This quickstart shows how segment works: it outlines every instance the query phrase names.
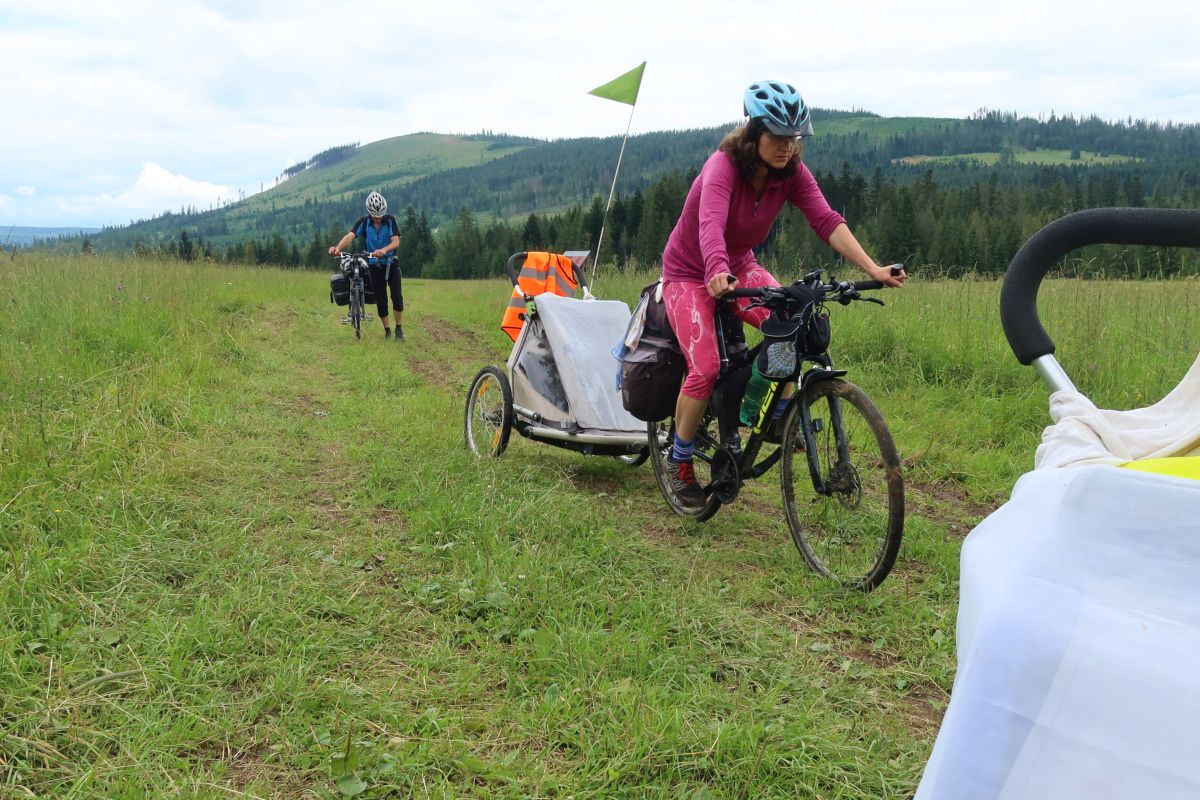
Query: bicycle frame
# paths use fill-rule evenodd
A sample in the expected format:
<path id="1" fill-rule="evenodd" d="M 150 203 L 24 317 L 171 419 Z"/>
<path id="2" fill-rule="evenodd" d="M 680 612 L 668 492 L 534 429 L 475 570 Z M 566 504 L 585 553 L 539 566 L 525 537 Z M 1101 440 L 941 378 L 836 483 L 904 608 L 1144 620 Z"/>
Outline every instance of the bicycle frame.
<path id="1" fill-rule="evenodd" d="M 721 373 L 710 401 L 710 412 L 717 421 L 718 437 L 709 436 L 703 429 L 697 434 L 712 447 L 713 486 L 725 481 L 733 484 L 722 488 L 722 503 L 728 503 L 735 499 L 743 481 L 760 477 L 774 467 L 781 455 L 781 448 L 775 450 L 759 462 L 755 463 L 764 444 L 768 443 L 768 428 L 775 423 L 774 410 L 785 386 L 792 385 L 795 389 L 781 419 L 792 413 L 792 407 L 797 405 L 801 418 L 807 466 L 814 490 L 825 497 L 834 492 L 822 477 L 815 436 L 821 421 L 813 419 L 810 405 L 800 401 L 809 387 L 817 382 L 846 376 L 847 371 L 835 369 L 827 353 L 803 356 L 803 360 L 812 364 L 798 380 L 771 382 L 760 404 L 743 447 L 737 420 L 728 418 L 730 406 L 739 405 L 745 390 L 743 384 L 734 404 L 723 392 L 733 387 L 729 383 L 733 370 L 724 320 L 733 318 L 719 312 L 715 319 Z M 840 431 L 843 425 L 840 404 L 835 401 L 830 404 L 830 424 Z M 838 436 L 839 460 L 849 459 L 848 446 L 843 436 Z M 718 475 L 719 470 L 729 471 L 732 466 L 734 475 Z M 732 456 L 731 463 L 726 463 L 721 453 Z M 753 358 L 755 350 L 748 354 Z"/>
<path id="2" fill-rule="evenodd" d="M 365 255 L 344 253 L 341 257 L 340 267 L 350 283 L 350 301 L 349 316 L 357 338 L 361 338 L 361 326 L 366 316 L 365 307 L 366 283 L 369 266 L 369 260 Z"/>
<path id="3" fill-rule="evenodd" d="M 763 445 L 768 443 L 768 428 L 775 423 L 774 410 L 785 386 L 791 385 L 796 387 L 783 414 L 784 418 L 796 404 L 801 417 L 807 463 L 814 490 L 823 495 L 832 493 L 821 475 L 815 436 L 819 423 L 813 419 L 810 406 L 799 401 L 808 387 L 819 381 L 845 376 L 847 371 L 834 369 L 830 358 L 825 354 L 805 358 L 816 365 L 806 369 L 799 380 L 771 382 L 762 400 L 743 446 L 736 425 L 728 426 L 721 418 L 721 407 L 730 404 L 730 399 L 718 394 L 726 388 L 728 360 L 722 325 L 718 318 L 718 346 L 722 360 L 722 374 L 714 391 L 714 405 L 718 405 L 715 415 L 718 422 L 718 437 L 714 439 L 703 432 L 699 435 L 711 440 L 714 453 L 723 448 L 733 455 L 739 481 L 758 478 L 775 466 L 782 452 L 777 449 L 755 464 Z M 832 403 L 829 423 L 839 430 L 842 425 L 840 404 Z M 839 437 L 839 457 L 844 460 L 849 454 L 843 437 Z M 741 400 L 741 392 L 736 400 Z"/>
<path id="4" fill-rule="evenodd" d="M 859 387 L 843 379 L 847 371 L 835 369 L 827 350 L 830 335 L 819 330 L 826 299 L 846 305 L 855 300 L 882 301 L 860 296 L 859 291 L 882 288 L 880 281 L 822 283 L 817 271 L 789 287 L 737 289 L 731 298 L 755 298 L 750 307 L 766 307 L 781 315 L 785 333 L 763 339 L 770 351 L 746 350 L 740 322 L 733 322 L 732 306 L 720 304 L 715 320 L 717 348 L 721 366 L 706 412 L 696 431 L 693 458 L 706 466 L 693 472 L 701 481 L 703 504 L 681 500 L 676 475 L 670 466 L 669 442 L 674 432 L 674 420 L 649 424 L 649 448 L 658 486 L 674 513 L 703 523 L 723 506 L 734 502 L 747 479 L 757 478 L 779 464 L 784 513 L 794 543 L 813 571 L 863 591 L 871 591 L 887 576 L 895 562 L 903 533 L 903 484 L 898 453 L 881 411 Z M 774 377 L 766 383 L 756 409 L 740 412 L 751 371 L 751 359 Z M 786 329 L 793 319 L 808 327 Z M 761 455 L 765 444 L 776 445 L 766 456 Z"/>

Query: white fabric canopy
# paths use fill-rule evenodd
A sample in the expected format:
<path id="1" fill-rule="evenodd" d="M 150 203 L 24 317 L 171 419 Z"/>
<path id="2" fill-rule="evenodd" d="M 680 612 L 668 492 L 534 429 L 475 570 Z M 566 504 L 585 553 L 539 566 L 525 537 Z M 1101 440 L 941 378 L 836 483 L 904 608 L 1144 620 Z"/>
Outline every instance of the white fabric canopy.
<path id="1" fill-rule="evenodd" d="M 1159 402 L 1149 407 L 1125 411 L 1100 410 L 1085 396 L 1077 392 L 1057 391 L 1050 396 L 1050 414 L 1055 423 L 1044 431 L 1043 440 L 1035 455 L 1035 468 L 1076 466 L 1086 464 L 1116 464 L 1148 458 L 1200 455 L 1200 355 L 1178 386 Z"/>
<path id="2" fill-rule="evenodd" d="M 957 631 L 958 665 L 951 700 L 915 800 L 1197 800 L 1200 790 L 1200 481 L 1097 465 L 1066 469 L 1043 468 L 1026 474 L 1016 484 L 1011 499 L 976 528 L 964 542 L 961 559 L 961 597 Z"/>
<path id="3" fill-rule="evenodd" d="M 1055 392 L 1049 401 L 1054 424 L 1045 431 L 1035 459 L 1036 469 L 1017 481 L 1011 499 L 974 529 L 962 546 L 957 638 L 958 664 L 951 700 L 915 800 L 1145 800 L 1195 800 L 1200 797 L 1200 608 L 1200 480 L 1118 468 L 1126 462 L 1200 454 L 1200 356 L 1179 385 L 1156 405 L 1129 411 L 1104 411 L 1078 392 Z"/>

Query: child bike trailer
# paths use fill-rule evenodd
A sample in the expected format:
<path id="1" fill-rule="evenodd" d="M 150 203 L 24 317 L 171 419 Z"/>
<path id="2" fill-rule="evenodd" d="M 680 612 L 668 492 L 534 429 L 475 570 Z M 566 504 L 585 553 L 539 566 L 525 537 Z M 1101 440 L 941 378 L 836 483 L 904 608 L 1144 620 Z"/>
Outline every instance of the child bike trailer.
<path id="1" fill-rule="evenodd" d="M 1176 388 L 1151 407 L 1126 411 L 1098 410 L 1074 385 L 1053 356 L 1055 348 L 1037 316 L 1036 301 L 1041 279 L 1059 258 L 1080 246 L 1104 244 L 1200 247 L 1200 211 L 1112 208 L 1078 212 L 1051 223 L 1028 240 L 1008 268 L 1001 295 L 1001 317 L 1009 343 L 1021 364 L 1033 365 L 1049 388 L 1052 420 L 1036 453 L 1034 470 L 1018 479 L 1009 501 L 976 527 L 962 545 L 957 641 L 958 664 L 951 699 L 916 795 L 917 800 L 1060 800 L 1066 798 L 1184 800 L 1200 796 L 1200 492 L 1200 357 Z"/>
<path id="2" fill-rule="evenodd" d="M 464 423 L 466 445 L 477 456 L 499 456 L 504 452 L 513 429 L 526 438 L 587 454 L 615 456 L 631 464 L 641 464 L 647 456 L 645 424 L 626 412 L 613 379 L 612 346 L 623 338 L 632 314 L 625 302 L 595 299 L 588 290 L 581 270 L 588 251 L 569 251 L 563 254 L 520 251 L 509 258 L 506 267 L 514 288 L 501 327 L 515 342 L 505 367 L 485 366 L 475 375 L 467 395 Z M 582 299 L 572 296 L 581 288 Z"/>

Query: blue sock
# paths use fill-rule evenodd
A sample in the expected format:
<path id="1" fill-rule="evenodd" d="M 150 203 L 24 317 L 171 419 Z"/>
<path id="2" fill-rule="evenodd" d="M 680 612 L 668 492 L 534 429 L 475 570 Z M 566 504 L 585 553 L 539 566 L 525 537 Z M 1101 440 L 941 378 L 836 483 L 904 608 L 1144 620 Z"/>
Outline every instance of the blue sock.
<path id="1" fill-rule="evenodd" d="M 683 441 L 676 432 L 674 438 L 672 452 L 670 457 L 672 461 L 679 462 L 689 462 L 693 460 L 694 440 Z"/>

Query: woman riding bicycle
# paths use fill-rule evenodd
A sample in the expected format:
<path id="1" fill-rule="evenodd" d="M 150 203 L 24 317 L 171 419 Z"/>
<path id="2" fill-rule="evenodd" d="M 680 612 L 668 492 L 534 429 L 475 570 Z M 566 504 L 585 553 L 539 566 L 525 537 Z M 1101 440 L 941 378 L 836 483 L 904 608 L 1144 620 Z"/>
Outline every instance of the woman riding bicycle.
<path id="1" fill-rule="evenodd" d="M 362 239 L 365 254 L 378 260 L 369 269 L 376 299 L 377 312 L 384 329 L 385 338 L 391 339 L 392 332 L 389 322 L 388 292 L 389 288 L 395 312 L 396 330 L 395 337 L 397 341 L 404 341 L 402 319 L 404 308 L 400 267 L 396 260 L 396 251 L 399 246 L 399 226 L 394 216 L 386 214 L 387 206 L 385 198 L 378 191 L 371 191 L 366 199 L 366 208 L 368 215 L 358 219 L 337 245 L 329 248 L 330 255 L 338 255 L 356 239 Z"/>
<path id="2" fill-rule="evenodd" d="M 717 300 L 733 289 L 780 285 L 774 276 L 756 262 L 753 249 L 765 240 L 786 201 L 799 208 L 817 235 L 871 278 L 893 287 L 901 287 L 907 275 L 876 264 L 853 235 L 842 216 L 830 207 L 808 168 L 802 163 L 803 139 L 813 134 L 809 109 L 793 85 L 775 81 L 753 83 L 744 93 L 745 124 L 728 134 L 708 160 L 691 186 L 681 214 L 663 253 L 663 294 L 668 317 L 686 358 L 688 373 L 676 402 L 675 436 L 670 457 L 674 489 L 681 503 L 698 508 L 706 502 L 692 463 L 695 436 L 720 371 L 714 316 Z M 735 314 L 758 328 L 770 314 L 765 308 L 746 309 L 749 299 L 736 300 Z"/>

